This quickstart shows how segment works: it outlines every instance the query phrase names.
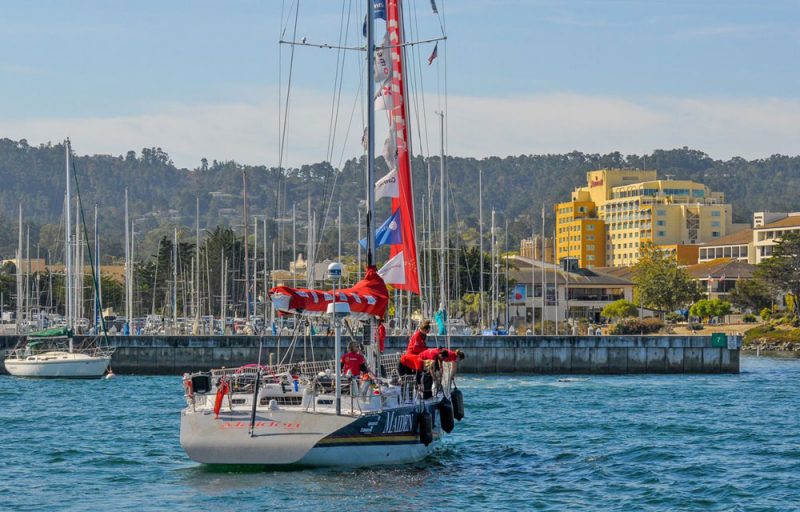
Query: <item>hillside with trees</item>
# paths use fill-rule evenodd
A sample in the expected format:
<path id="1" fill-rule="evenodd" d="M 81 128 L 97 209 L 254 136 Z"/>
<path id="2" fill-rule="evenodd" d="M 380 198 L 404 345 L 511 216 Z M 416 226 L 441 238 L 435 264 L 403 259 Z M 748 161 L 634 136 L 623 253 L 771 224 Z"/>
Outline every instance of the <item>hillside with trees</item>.
<path id="1" fill-rule="evenodd" d="M 308 201 L 316 212 L 317 232 L 323 234 L 318 254 L 322 258 L 336 255 L 336 209 L 342 204 L 344 254 L 355 253 L 357 208 L 363 208 L 363 158 L 348 160 L 340 170 L 324 162 L 286 169 L 204 160 L 194 169 L 177 168 L 162 148 L 148 148 L 118 156 L 107 155 L 75 156 L 75 163 L 88 220 L 94 204 L 98 204 L 104 261 L 123 256 L 124 189 L 128 188 L 131 216 L 137 236 L 138 255 L 154 255 L 163 236 L 170 237 L 174 226 L 182 226 L 181 239 L 194 239 L 195 203 L 199 199 L 201 228 L 212 230 L 221 224 L 242 232 L 242 173 L 247 173 L 250 215 L 264 215 L 268 221 L 268 238 L 275 240 L 280 266 L 286 266 L 291 254 L 291 205 L 296 205 L 298 251 L 305 252 Z M 478 172 L 483 171 L 485 223 L 492 208 L 496 209 L 501 233 L 508 224 L 508 248 L 516 249 L 520 238 L 529 236 L 532 228 L 540 230 L 542 204 L 546 206 L 547 222 L 552 227 L 552 204 L 567 199 L 572 189 L 584 183 L 586 171 L 611 167 L 649 168 L 678 179 L 691 179 L 723 192 L 734 207 L 734 222 L 749 222 L 754 210 L 789 211 L 800 209 L 800 201 L 794 192 L 800 188 L 800 156 L 775 155 L 758 160 L 715 160 L 699 150 L 686 149 L 656 150 L 649 155 L 593 154 L 580 153 L 476 158 L 449 157 L 447 161 L 448 179 L 448 215 L 451 232 L 460 234 L 457 244 L 473 245 L 478 237 Z M 64 147 L 62 143 L 31 146 L 24 140 L 0 139 L 0 257 L 12 258 L 17 242 L 17 210 L 22 202 L 24 220 L 31 230 L 31 246 L 60 262 L 64 195 Z M 421 213 L 433 204 L 433 218 L 438 220 L 438 156 L 425 160 L 419 157 L 413 160 L 415 196 L 419 230 L 427 223 Z M 378 201 L 378 224 L 388 215 L 388 201 Z M 433 197 L 427 197 L 429 168 Z M 386 169 L 379 161 L 379 176 Z"/>

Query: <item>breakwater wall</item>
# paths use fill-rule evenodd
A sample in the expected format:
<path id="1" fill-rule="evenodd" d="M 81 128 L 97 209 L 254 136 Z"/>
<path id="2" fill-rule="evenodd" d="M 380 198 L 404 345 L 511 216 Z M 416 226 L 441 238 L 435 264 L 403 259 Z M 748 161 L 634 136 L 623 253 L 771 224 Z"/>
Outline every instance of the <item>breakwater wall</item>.
<path id="1" fill-rule="evenodd" d="M 646 336 L 452 336 L 451 347 L 463 349 L 468 357 L 460 363 L 459 371 L 469 373 L 609 374 L 658 373 L 739 373 L 741 337 L 735 336 Z M 261 347 L 263 363 L 274 362 L 290 353 L 293 361 L 333 359 L 334 338 L 326 336 L 298 339 L 293 348 L 290 336 L 117 336 L 110 339 L 116 348 L 111 364 L 116 373 L 148 375 L 173 374 L 219 367 L 233 367 L 256 362 Z M 385 347 L 387 353 L 405 351 L 408 337 L 387 337 Z M 0 348 L 11 348 L 18 341 L 15 336 L 0 337 Z M 444 339 L 430 336 L 428 346 L 445 345 Z"/>

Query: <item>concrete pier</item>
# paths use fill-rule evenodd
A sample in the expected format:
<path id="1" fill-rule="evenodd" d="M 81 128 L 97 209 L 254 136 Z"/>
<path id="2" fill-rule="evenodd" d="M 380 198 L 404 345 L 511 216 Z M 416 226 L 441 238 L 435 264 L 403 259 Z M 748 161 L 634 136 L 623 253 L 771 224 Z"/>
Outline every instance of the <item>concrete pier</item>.
<path id="1" fill-rule="evenodd" d="M 452 348 L 462 348 L 468 357 L 460 363 L 460 371 L 468 373 L 601 374 L 666 373 L 739 373 L 741 338 L 734 336 L 724 338 L 708 336 L 648 336 L 453 336 L 450 340 Z M 173 375 L 216 367 L 232 367 L 256 362 L 261 344 L 263 364 L 281 357 L 291 350 L 291 338 L 267 336 L 117 336 L 110 339 L 117 348 L 111 364 L 117 374 Z M 314 336 L 311 342 L 298 339 L 292 354 L 293 361 L 333 359 L 334 337 Z M 407 342 L 407 337 L 386 337 L 386 353 L 404 352 Z M 14 336 L 0 337 L 0 349 L 12 348 L 18 338 Z M 430 336 L 428 346 L 437 346 L 437 336 Z M 438 345 L 445 346 L 445 339 L 439 338 Z"/>

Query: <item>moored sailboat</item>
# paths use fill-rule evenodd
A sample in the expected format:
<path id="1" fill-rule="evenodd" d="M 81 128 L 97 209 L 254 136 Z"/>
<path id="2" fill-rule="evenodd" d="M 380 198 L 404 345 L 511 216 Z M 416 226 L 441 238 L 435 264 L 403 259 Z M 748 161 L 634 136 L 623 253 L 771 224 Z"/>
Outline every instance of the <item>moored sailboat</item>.
<path id="1" fill-rule="evenodd" d="M 403 67 L 403 45 L 399 1 L 375 2 L 367 0 L 367 97 L 372 108 L 375 84 L 372 77 L 381 84 L 382 103 L 389 114 L 390 131 L 384 154 L 391 172 L 374 186 L 374 109 L 369 107 L 367 129 L 367 268 L 364 278 L 352 288 L 336 290 L 340 267 L 334 263 L 328 268 L 335 287 L 324 290 L 278 286 L 269 291 L 274 311 L 299 317 L 328 316 L 335 327 L 334 360 L 292 362 L 291 350 L 284 353 L 284 360 L 274 365 L 256 365 L 183 375 L 187 406 L 181 413 L 181 445 L 192 460 L 209 464 L 306 465 L 323 466 L 393 464 L 418 461 L 430 454 L 436 441 L 454 428 L 454 420 L 464 415 L 461 394 L 454 389 L 454 363 L 435 363 L 425 375 L 399 375 L 399 354 L 381 355 L 374 343 L 367 344 L 367 361 L 374 372 L 358 378 L 343 373 L 339 355 L 343 336 L 346 319 L 366 322 L 365 331 L 370 332 L 375 320 L 384 318 L 388 305 L 387 283 L 414 293 L 420 293 L 416 248 Z M 382 243 L 390 246 L 390 258 L 380 270 L 374 265 L 376 244 L 373 220 L 376 187 L 382 197 L 392 198 L 392 220 L 387 221 Z M 386 20 L 387 32 L 384 45 L 376 52 L 373 34 L 376 15 Z M 390 57 L 376 73 L 375 62 L 388 51 Z M 383 5 L 380 15 L 375 10 L 375 3 Z"/>
<path id="2" fill-rule="evenodd" d="M 83 264 L 78 257 L 73 260 L 73 250 L 77 255 L 82 253 L 76 249 L 80 239 L 78 235 L 73 239 L 71 231 L 70 210 L 71 206 L 70 143 L 68 138 L 65 142 L 66 168 L 65 240 L 66 326 L 31 334 L 20 340 L 14 348 L 7 352 L 4 364 L 9 374 L 20 377 L 49 378 L 100 378 L 106 373 L 115 349 L 106 343 L 99 343 L 93 338 L 84 341 L 77 347 L 73 342 L 73 328 L 77 319 L 75 293 L 82 284 L 82 275 L 76 272 L 74 266 Z M 94 271 L 95 266 L 92 260 L 93 278 L 97 295 L 95 301 L 99 309 L 99 292 L 97 275 Z M 78 212 L 82 216 L 79 190 L 78 195 Z M 105 328 L 103 323 L 103 335 L 105 338 Z"/>

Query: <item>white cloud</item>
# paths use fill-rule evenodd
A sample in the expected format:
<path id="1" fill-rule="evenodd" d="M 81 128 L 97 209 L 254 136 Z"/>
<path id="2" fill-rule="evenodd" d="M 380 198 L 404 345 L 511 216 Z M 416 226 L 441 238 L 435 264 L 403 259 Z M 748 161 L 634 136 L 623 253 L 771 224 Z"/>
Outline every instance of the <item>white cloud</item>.
<path id="1" fill-rule="evenodd" d="M 625 154 L 687 146 L 704 151 L 713 157 L 725 159 L 735 155 L 750 158 L 765 157 L 775 153 L 800 154 L 800 145 L 795 134 L 800 118 L 800 101 L 773 99 L 734 99 L 650 98 L 646 100 L 634 101 L 604 97 L 555 94 L 550 95 L 504 98 L 453 98 L 450 102 L 449 142 L 451 153 L 466 156 L 521 154 L 560 153 L 575 150 L 600 153 L 619 151 Z"/>
<path id="2" fill-rule="evenodd" d="M 619 151 L 625 154 L 687 146 L 704 151 L 716 158 L 742 157 L 757 158 L 779 153 L 800 154 L 800 144 L 796 137 L 796 127 L 800 125 L 800 100 L 745 98 L 741 99 L 651 98 L 636 100 L 562 93 L 508 97 L 449 97 L 448 142 L 450 154 L 475 157 L 568 152 L 573 150 L 601 153 Z M 0 120 L 0 135 L 14 139 L 26 138 L 32 144 L 71 137 L 77 151 L 82 154 L 124 154 L 127 150 L 153 146 L 162 147 L 179 166 L 195 167 L 202 157 L 219 160 L 235 160 L 244 163 L 278 165 L 278 138 L 277 101 L 260 103 L 230 103 L 198 105 L 154 105 L 150 113 L 128 116 L 10 120 Z M 291 105 L 288 152 L 285 166 L 320 161 L 326 156 L 330 110 L 329 95 L 307 90 L 296 92 Z M 344 153 L 345 158 L 360 155 L 361 117 L 357 108 Z M 333 161 L 337 165 L 352 107 L 352 99 L 343 102 Z M 428 116 L 431 151 L 438 153 L 438 119 L 432 113 Z"/>

